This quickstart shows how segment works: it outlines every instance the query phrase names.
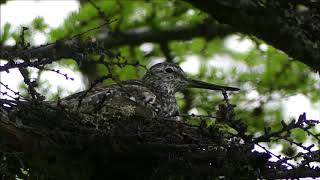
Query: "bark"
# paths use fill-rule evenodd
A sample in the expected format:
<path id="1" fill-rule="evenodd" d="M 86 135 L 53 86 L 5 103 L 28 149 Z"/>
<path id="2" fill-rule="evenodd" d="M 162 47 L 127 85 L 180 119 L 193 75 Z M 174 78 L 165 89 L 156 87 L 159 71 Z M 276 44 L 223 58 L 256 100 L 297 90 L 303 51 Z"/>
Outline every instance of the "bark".
<path id="1" fill-rule="evenodd" d="M 291 1 L 285 0 L 281 1 L 271 0 L 266 1 L 244 0 L 237 1 L 229 0 L 183 0 L 190 3 L 194 6 L 207 13 L 222 23 L 230 25 L 238 31 L 249 35 L 253 35 L 259 38 L 278 49 L 283 51 L 293 58 L 299 60 L 313 69 L 319 71 L 320 69 L 320 53 L 319 49 L 320 45 L 320 19 L 319 2 L 306 0 L 296 1 Z"/>

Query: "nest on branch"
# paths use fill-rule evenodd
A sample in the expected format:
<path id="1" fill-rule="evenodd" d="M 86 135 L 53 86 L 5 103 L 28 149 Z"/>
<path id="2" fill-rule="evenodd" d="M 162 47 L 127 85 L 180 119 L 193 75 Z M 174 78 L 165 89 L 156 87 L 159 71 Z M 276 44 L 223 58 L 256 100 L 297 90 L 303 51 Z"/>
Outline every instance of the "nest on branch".
<path id="1" fill-rule="evenodd" d="M 253 144 L 247 143 L 242 139 L 221 131 L 216 125 L 207 126 L 204 122 L 197 127 L 184 122 L 167 119 L 153 119 L 131 116 L 114 118 L 105 122 L 93 125 L 93 123 L 84 123 L 82 117 L 79 113 L 69 112 L 58 106 L 54 106 L 43 103 L 38 104 L 28 103 L 21 103 L 17 108 L 9 112 L 6 119 L 1 118 L 2 147 L 8 152 L 20 152 L 24 154 L 18 158 L 13 156 L 11 164 L 17 165 L 16 169 L 11 167 L 10 171 L 17 171 L 21 165 L 30 169 L 29 176 L 47 179 L 81 179 L 112 178 L 163 179 L 176 178 L 180 179 L 191 178 L 210 178 L 222 176 L 234 178 L 239 177 L 258 177 L 268 158 L 264 153 L 252 152 Z"/>

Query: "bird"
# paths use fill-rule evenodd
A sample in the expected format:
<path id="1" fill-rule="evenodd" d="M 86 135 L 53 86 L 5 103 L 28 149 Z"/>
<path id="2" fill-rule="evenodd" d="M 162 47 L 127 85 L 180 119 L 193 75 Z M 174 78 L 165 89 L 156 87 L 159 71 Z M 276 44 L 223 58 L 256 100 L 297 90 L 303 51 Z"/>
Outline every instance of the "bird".
<path id="1" fill-rule="evenodd" d="M 198 80 L 188 78 L 183 70 L 177 64 L 166 62 L 162 62 L 154 65 L 147 70 L 144 76 L 140 79 L 122 81 L 118 83 L 107 86 L 98 86 L 89 91 L 83 91 L 61 99 L 60 104 L 72 110 L 86 114 L 86 118 L 90 121 L 95 118 L 102 118 L 126 117 L 137 116 L 153 118 L 165 118 L 179 116 L 179 110 L 175 96 L 176 93 L 187 88 L 197 88 L 213 90 L 232 91 L 237 91 L 241 89 L 235 87 L 223 86 L 209 83 Z"/>

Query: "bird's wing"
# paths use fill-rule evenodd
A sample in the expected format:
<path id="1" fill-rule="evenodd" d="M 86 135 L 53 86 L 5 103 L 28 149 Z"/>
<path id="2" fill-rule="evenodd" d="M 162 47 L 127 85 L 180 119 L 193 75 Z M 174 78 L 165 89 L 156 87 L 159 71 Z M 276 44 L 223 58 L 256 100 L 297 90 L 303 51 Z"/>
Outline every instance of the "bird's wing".
<path id="1" fill-rule="evenodd" d="M 125 81 L 120 84 L 115 84 L 108 86 L 97 86 L 89 91 L 85 91 L 77 93 L 62 99 L 60 104 L 68 108 L 73 110 L 77 110 L 81 112 L 97 114 L 98 113 L 104 113 L 106 117 L 112 114 L 117 114 L 134 115 L 146 117 L 155 117 L 156 115 L 157 109 L 154 105 L 156 97 L 147 87 L 143 86 L 143 83 L 138 80 L 134 80 L 130 81 Z"/>

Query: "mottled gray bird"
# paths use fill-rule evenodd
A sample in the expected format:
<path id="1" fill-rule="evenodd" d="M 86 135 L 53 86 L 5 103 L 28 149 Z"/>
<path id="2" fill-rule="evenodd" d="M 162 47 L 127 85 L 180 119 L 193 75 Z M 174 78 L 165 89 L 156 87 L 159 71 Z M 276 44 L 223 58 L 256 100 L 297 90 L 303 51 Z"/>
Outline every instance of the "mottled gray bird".
<path id="1" fill-rule="evenodd" d="M 159 63 L 151 67 L 146 73 L 142 79 L 123 81 L 117 84 L 103 87 L 96 87 L 92 90 L 88 92 L 82 92 L 72 95 L 61 100 L 61 104 L 69 108 L 70 109 L 79 111 L 87 115 L 88 119 L 101 118 L 107 117 L 108 118 L 116 116 L 139 116 L 156 118 L 154 117 L 171 117 L 179 115 L 179 110 L 176 102 L 175 93 L 186 88 L 199 88 L 215 90 L 234 91 L 238 91 L 240 88 L 232 87 L 222 86 L 191 79 L 187 78 L 183 70 L 176 64 L 164 62 L 165 63 Z"/>

